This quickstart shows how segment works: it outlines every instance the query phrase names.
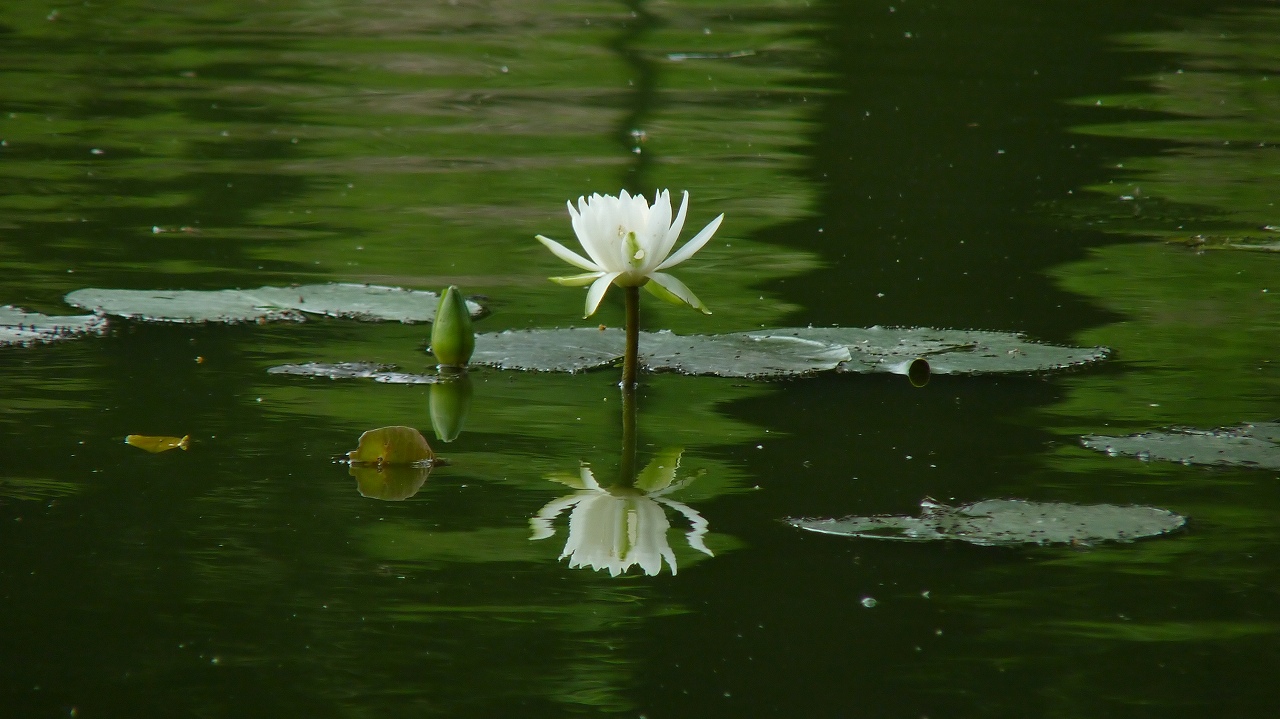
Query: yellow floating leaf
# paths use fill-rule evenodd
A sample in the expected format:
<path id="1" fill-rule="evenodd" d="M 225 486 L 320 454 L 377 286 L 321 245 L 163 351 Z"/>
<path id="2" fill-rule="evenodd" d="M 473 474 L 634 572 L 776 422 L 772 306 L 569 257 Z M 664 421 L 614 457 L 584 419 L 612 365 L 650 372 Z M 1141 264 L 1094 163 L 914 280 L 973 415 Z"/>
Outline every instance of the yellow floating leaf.
<path id="1" fill-rule="evenodd" d="M 348 459 L 353 464 L 392 465 L 420 465 L 428 462 L 434 458 L 434 454 L 423 435 L 416 429 L 404 426 L 390 426 L 366 431 L 361 435 L 357 449 L 348 453 Z"/>
<path id="2" fill-rule="evenodd" d="M 179 448 L 185 451 L 189 449 L 190 441 L 190 436 L 185 434 L 182 438 L 165 436 L 151 436 L 131 434 L 124 439 L 126 443 L 152 453 L 157 453 Z"/>

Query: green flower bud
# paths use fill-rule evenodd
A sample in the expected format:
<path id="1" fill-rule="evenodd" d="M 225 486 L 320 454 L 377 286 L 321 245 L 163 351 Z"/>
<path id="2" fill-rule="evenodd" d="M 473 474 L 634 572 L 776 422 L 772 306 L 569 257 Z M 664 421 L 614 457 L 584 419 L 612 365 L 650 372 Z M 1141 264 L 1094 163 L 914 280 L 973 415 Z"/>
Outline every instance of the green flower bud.
<path id="1" fill-rule="evenodd" d="M 469 311 L 465 301 L 456 286 L 451 286 L 442 293 L 433 324 L 431 339 L 431 350 L 441 367 L 465 367 L 473 353 L 475 344 L 474 332 Z"/>

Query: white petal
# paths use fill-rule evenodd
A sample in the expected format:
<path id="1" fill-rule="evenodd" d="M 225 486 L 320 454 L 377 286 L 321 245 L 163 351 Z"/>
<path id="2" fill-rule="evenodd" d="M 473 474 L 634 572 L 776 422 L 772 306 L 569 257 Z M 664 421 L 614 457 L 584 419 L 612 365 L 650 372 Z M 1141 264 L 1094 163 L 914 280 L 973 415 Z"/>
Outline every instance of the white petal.
<path id="1" fill-rule="evenodd" d="M 655 269 L 662 270 L 676 265 L 690 257 L 704 246 L 710 239 L 722 222 L 724 215 L 721 214 L 701 230 L 698 234 Z"/>
<path id="2" fill-rule="evenodd" d="M 585 286 L 592 283 L 604 273 L 602 272 L 593 272 L 579 275 L 551 277 L 550 280 L 563 286 Z"/>
<path id="3" fill-rule="evenodd" d="M 596 272 L 604 271 L 602 267 L 584 258 L 555 241 L 537 234 L 536 238 L 559 258 L 573 265 L 585 270 Z"/>
<path id="4" fill-rule="evenodd" d="M 593 216 L 599 213 L 592 212 L 592 208 L 584 198 L 580 197 L 579 203 L 580 212 L 575 212 L 573 206 L 569 204 L 572 226 L 580 244 L 600 271 L 606 268 L 602 261 L 607 253 L 602 252 L 598 242 L 594 239 L 599 233 L 593 229 Z"/>
<path id="5" fill-rule="evenodd" d="M 688 205 L 689 193 L 684 190 L 681 206 L 674 220 L 671 224 L 659 248 L 659 255 L 664 261 L 674 246 L 683 227 L 685 221 Z M 660 269 L 663 267 L 660 266 L 653 269 Z"/>
<path id="6" fill-rule="evenodd" d="M 653 294 L 669 301 L 673 297 L 686 304 L 706 314 L 712 314 L 685 284 L 675 277 L 665 273 L 652 273 L 650 277 L 651 283 L 644 286 Z M 656 289 L 650 285 L 657 285 L 659 289 Z"/>
<path id="7" fill-rule="evenodd" d="M 601 275 L 594 283 L 589 290 L 586 301 L 584 318 L 592 315 L 598 308 L 607 290 L 615 278 L 620 274 L 615 272 Z"/>

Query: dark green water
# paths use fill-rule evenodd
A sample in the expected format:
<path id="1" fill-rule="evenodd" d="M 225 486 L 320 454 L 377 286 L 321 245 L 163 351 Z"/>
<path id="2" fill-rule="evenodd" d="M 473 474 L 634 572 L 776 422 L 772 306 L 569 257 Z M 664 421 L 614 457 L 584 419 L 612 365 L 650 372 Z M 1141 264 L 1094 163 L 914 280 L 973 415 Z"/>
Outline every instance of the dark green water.
<path id="1" fill-rule="evenodd" d="M 660 374 L 644 378 L 639 401 L 640 464 L 680 454 L 681 487 L 660 505 L 678 572 L 610 574 L 567 566 L 568 510 L 535 542 L 529 519 L 563 496 L 583 461 L 603 480 L 618 468 L 621 418 L 614 371 L 568 376 L 475 371 L 467 425 L 418 494 L 400 503 L 361 497 L 345 466 L 331 462 L 369 428 L 402 423 L 429 431 L 430 388 L 271 376 L 267 367 L 301 361 L 380 361 L 423 372 L 428 327 L 342 321 L 206 327 L 117 322 L 109 336 L 0 352 L 0 715 L 19 717 L 711 716 L 904 717 L 1266 717 L 1280 660 L 1280 479 L 1274 470 L 1210 468 L 1106 456 L 1079 447 L 1078 436 L 1280 419 L 1280 255 L 1237 245 L 1275 243 L 1280 219 L 1280 15 L 1270 3 L 1153 2 L 771 3 L 252 2 L 152 3 L 132 1 L 58 7 L 8 2 L 0 16 L 0 302 L 65 315 L 64 293 L 83 287 L 206 289 L 347 280 L 435 290 L 452 282 L 490 299 L 480 330 L 622 323 L 619 295 L 584 323 L 581 293 L 545 281 L 566 269 L 532 237 L 571 238 L 563 201 L 589 192 L 690 190 L 690 228 L 727 214 L 716 240 L 676 272 L 716 314 L 645 303 L 645 328 L 692 333 L 810 324 L 931 326 L 1025 331 L 1042 340 L 1114 347 L 1108 365 L 1053 377 L 938 377 L 922 390 L 895 376 L 828 376 L 773 385 Z M 1088 548 L 1004 548 L 883 542 L 801 533 L 781 517 L 914 514 L 925 496 L 956 504 L 994 498 L 1156 505 L 1191 517 L 1175 536 Z M 192 436 L 191 450 L 149 455 L 122 442 L 130 434 Z M 691 517 L 706 523 L 706 555 L 689 544 Z"/>

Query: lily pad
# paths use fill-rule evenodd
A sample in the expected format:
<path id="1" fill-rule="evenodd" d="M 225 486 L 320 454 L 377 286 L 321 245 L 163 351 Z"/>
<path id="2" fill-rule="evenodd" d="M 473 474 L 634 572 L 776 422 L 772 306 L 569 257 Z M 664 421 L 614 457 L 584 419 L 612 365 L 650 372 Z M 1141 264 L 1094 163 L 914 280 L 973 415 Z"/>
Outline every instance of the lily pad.
<path id="1" fill-rule="evenodd" d="M 1110 355 L 1106 347 L 1077 348 L 1032 342 L 1020 333 L 968 330 L 943 330 L 928 328 L 889 328 L 874 326 L 869 328 L 798 328 L 752 332 L 756 336 L 788 336 L 842 345 L 850 351 L 851 359 L 838 367 L 838 371 L 858 373 L 886 372 L 907 375 L 915 358 L 926 359 L 931 375 L 958 374 L 1022 373 L 1066 369 L 1101 361 Z"/>
<path id="2" fill-rule="evenodd" d="M 682 336 L 664 331 L 655 333 L 641 332 L 639 343 L 639 359 L 641 366 L 650 371 L 675 371 L 687 374 L 753 378 L 794 376 L 832 369 L 850 357 L 848 351 L 837 345 L 793 337 L 759 337 L 746 333 L 712 336 L 700 335 Z M 625 339 L 622 329 L 579 329 L 525 330 L 479 335 L 471 363 L 507 369 L 577 372 L 610 364 L 623 359 Z"/>
<path id="3" fill-rule="evenodd" d="M 71 292 L 64 298 L 68 304 L 116 316 L 145 321 L 184 323 L 220 322 L 225 323 L 280 321 L 304 321 L 308 314 L 371 321 L 396 321 L 408 324 L 432 321 L 440 297 L 434 292 L 373 285 L 331 283 L 291 287 L 264 287 L 248 290 L 230 289 L 206 291 L 184 290 L 130 290 L 89 288 Z M 474 317 L 484 310 L 479 304 L 468 301 L 467 307 Z"/>
<path id="4" fill-rule="evenodd" d="M 384 383 L 399 384 L 434 384 L 441 380 L 435 375 L 424 375 L 405 373 L 395 371 L 395 365 L 357 362 L 348 363 L 312 363 L 280 365 L 268 368 L 267 373 L 272 374 L 292 375 L 336 379 L 356 379 L 365 378 Z"/>
<path id="5" fill-rule="evenodd" d="M 425 438 L 417 429 L 405 426 L 389 426 L 366 431 L 361 435 L 357 449 L 348 453 L 347 457 L 352 465 L 370 465 L 379 467 L 389 465 L 416 466 L 427 466 L 435 456 Z"/>
<path id="6" fill-rule="evenodd" d="M 17 307 L 6 305 L 0 307 L 0 346 L 17 345 L 26 345 L 59 341 L 86 334 L 102 334 L 107 328 L 107 319 L 99 314 L 67 316 L 51 316 L 27 311 Z"/>
<path id="7" fill-rule="evenodd" d="M 1124 455 L 1146 460 L 1155 459 L 1190 464 L 1252 467 L 1280 471 L 1280 422 L 1259 422 L 1226 429 L 1205 430 L 1177 428 L 1164 432 L 1150 432 L 1124 437 L 1090 435 L 1081 439 L 1083 446 L 1115 456 Z"/>
<path id="8" fill-rule="evenodd" d="M 1109 356 L 1106 347 L 1078 348 L 1035 343 L 1016 333 L 918 328 L 898 329 L 875 327 L 867 328 L 789 328 L 728 334 L 679 336 L 669 332 L 641 333 L 639 359 L 645 369 L 730 377 L 771 378 L 802 375 L 828 370 L 862 373 L 878 372 L 910 375 L 914 364 L 919 382 L 922 358 L 930 374 L 969 374 L 1030 372 L 1063 369 L 1099 361 Z M 471 364 L 522 370 L 578 372 L 615 363 L 624 355 L 624 335 L 621 329 L 580 329 L 524 330 L 479 335 Z"/>
<path id="9" fill-rule="evenodd" d="M 181 437 L 161 436 L 151 436 L 132 434 L 125 437 L 125 443 L 152 453 L 159 453 L 179 448 L 185 451 L 189 450 L 191 440 L 189 434 Z"/>
<path id="10" fill-rule="evenodd" d="M 475 349 L 469 362 L 473 365 L 488 366 L 510 370 L 530 370 L 574 373 L 610 364 L 621 359 L 625 349 L 625 335 L 620 329 L 570 328 L 566 329 L 510 330 L 499 333 L 486 333 L 477 335 Z M 640 343 L 643 349 L 647 333 L 642 333 Z"/>
<path id="11" fill-rule="evenodd" d="M 652 370 L 670 370 L 693 375 L 713 375 L 727 377 L 766 378 L 802 375 L 834 369 L 851 358 L 849 351 L 841 345 L 792 336 L 743 333 L 713 336 L 679 336 L 666 331 L 653 334 L 645 333 L 640 339 L 640 359 L 642 366 Z"/>
<path id="12" fill-rule="evenodd" d="M 1061 503 L 1041 503 L 1022 500 L 990 500 L 954 507 L 926 499 L 921 502 L 921 515 L 917 517 L 883 515 L 837 519 L 787 519 L 791 525 L 819 533 L 868 538 L 916 541 L 943 540 L 959 540 L 982 546 L 1009 546 L 1027 544 L 1091 544 L 1107 541 L 1126 542 L 1176 531 L 1185 525 L 1186 518 L 1166 510 L 1146 506 L 1080 505 Z"/>

